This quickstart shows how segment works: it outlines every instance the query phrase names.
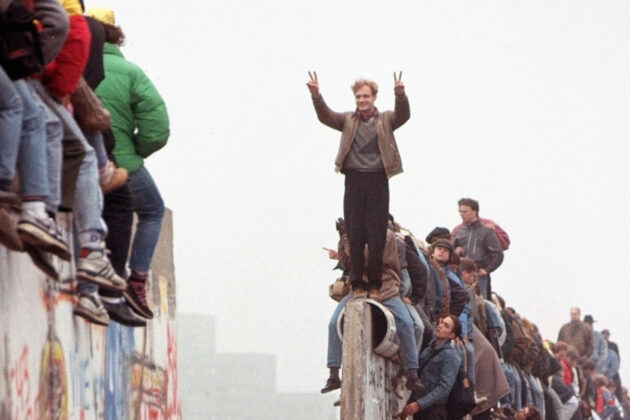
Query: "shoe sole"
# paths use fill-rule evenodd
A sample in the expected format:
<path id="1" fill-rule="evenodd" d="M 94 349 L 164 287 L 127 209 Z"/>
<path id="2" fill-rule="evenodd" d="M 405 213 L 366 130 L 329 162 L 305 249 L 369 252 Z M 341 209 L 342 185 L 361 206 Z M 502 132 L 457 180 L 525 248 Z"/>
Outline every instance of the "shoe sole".
<path id="1" fill-rule="evenodd" d="M 125 318 L 119 317 L 115 312 L 107 310 L 111 321 L 112 320 L 119 324 L 130 327 L 146 327 L 146 321 L 131 322 Z"/>
<path id="2" fill-rule="evenodd" d="M 34 246 L 38 246 L 47 251 L 56 255 L 63 260 L 70 261 L 71 255 L 67 246 L 61 242 L 55 239 L 35 226 L 28 223 L 21 223 L 23 224 L 18 224 L 16 229 L 21 239 L 26 242 Z"/>
<path id="3" fill-rule="evenodd" d="M 103 326 L 105 326 L 109 325 L 109 319 L 106 321 L 102 319 L 97 317 L 92 313 L 79 307 L 78 307 L 73 310 L 74 315 L 84 318 L 86 320 L 91 323 L 96 324 Z"/>
<path id="4" fill-rule="evenodd" d="M 135 299 L 135 296 L 130 293 L 127 288 L 123 291 L 123 295 L 130 306 L 136 313 L 146 319 L 153 319 L 153 314 L 146 311 Z"/>
<path id="5" fill-rule="evenodd" d="M 25 242 L 23 245 L 25 250 L 31 259 L 35 266 L 41 270 L 45 274 L 49 277 L 59 282 L 59 275 L 54 267 L 47 261 L 42 259 L 38 253 L 40 252 L 33 246 Z"/>
<path id="6" fill-rule="evenodd" d="M 124 291 L 126 288 L 126 284 L 122 284 L 119 286 L 112 283 L 105 278 L 89 272 L 83 270 L 81 271 L 77 271 L 77 278 L 82 281 L 98 285 L 99 287 L 109 291 Z"/>

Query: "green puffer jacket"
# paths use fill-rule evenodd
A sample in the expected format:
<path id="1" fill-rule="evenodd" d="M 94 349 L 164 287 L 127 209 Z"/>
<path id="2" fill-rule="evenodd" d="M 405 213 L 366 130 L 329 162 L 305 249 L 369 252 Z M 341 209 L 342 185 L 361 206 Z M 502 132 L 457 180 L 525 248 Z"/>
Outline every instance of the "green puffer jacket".
<path id="1" fill-rule="evenodd" d="M 163 100 L 153 84 L 138 66 L 125 60 L 118 47 L 112 44 L 106 43 L 104 47 L 104 58 L 105 78 L 98 86 L 95 91 L 106 109 L 111 113 L 112 129 L 115 139 L 115 146 L 113 152 L 119 166 L 126 169 L 131 173 L 142 167 L 144 159 L 165 145 L 169 136 L 169 122 L 166 107 Z"/>

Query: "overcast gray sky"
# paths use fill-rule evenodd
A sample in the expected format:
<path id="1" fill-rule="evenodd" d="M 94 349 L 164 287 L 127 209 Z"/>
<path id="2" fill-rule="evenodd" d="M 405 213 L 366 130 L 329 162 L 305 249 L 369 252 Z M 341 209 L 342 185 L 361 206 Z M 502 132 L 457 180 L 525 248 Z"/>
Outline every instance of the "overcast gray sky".
<path id="1" fill-rule="evenodd" d="M 382 111 L 393 107 L 393 70 L 401 70 L 411 105 L 411 119 L 396 132 L 405 172 L 391 179 L 391 211 L 402 224 L 422 238 L 437 224 L 451 228 L 459 222 L 456 201 L 464 195 L 480 200 L 480 215 L 494 219 L 510 234 L 513 243 L 493 278 L 493 286 L 515 309 L 540 326 L 544 337 L 555 340 L 559 327 L 569 319 L 569 307 L 578 306 L 595 317 L 597 329 L 609 328 L 621 351 L 622 380 L 630 384 L 630 337 L 627 332 L 629 288 L 626 284 L 630 251 L 630 145 L 630 3 L 626 1 L 451 1 L 384 2 L 371 0 L 301 2 L 291 1 L 244 1 L 86 0 L 87 6 L 112 7 L 129 40 L 122 52 L 146 71 L 167 101 L 172 131 L 169 145 L 146 162 L 168 205 L 174 212 L 178 311 L 216 315 L 218 350 L 277 354 L 279 391 L 317 391 L 324 384 L 327 324 L 336 303 L 327 296 L 327 286 L 337 277 L 321 246 L 336 246 L 335 218 L 342 214 L 343 177 L 332 170 L 340 134 L 317 122 L 306 86 L 308 69 L 317 71 L 323 96 L 332 108 L 341 111 L 355 108 L 349 86 L 356 77 L 372 78 L 381 86 L 376 104 Z"/>

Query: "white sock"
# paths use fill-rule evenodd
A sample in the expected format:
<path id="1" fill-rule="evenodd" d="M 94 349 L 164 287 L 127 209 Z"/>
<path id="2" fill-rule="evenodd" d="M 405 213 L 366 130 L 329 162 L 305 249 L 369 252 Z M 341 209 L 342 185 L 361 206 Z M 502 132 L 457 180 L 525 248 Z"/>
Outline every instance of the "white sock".
<path id="1" fill-rule="evenodd" d="M 103 250 L 103 244 L 102 246 L 103 237 L 102 233 L 98 231 L 90 230 L 79 232 L 78 237 L 79 244 L 81 249 L 87 248 L 93 250 Z"/>
<path id="2" fill-rule="evenodd" d="M 48 216 L 45 210 L 45 205 L 44 201 L 28 201 L 26 202 L 22 202 L 21 208 L 23 213 L 32 217 L 39 219 L 48 219 Z"/>

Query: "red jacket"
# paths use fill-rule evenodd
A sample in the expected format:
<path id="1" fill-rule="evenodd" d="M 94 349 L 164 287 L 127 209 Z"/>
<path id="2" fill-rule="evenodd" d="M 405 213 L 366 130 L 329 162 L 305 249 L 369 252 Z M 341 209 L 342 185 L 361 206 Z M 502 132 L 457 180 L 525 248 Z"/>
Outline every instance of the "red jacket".
<path id="1" fill-rule="evenodd" d="M 87 23 L 85 19 L 82 15 L 73 15 L 69 17 L 70 26 L 67 38 L 60 52 L 55 59 L 46 68 L 42 77 L 42 80 L 50 93 L 58 98 L 62 98 L 73 93 L 79 80 L 82 75 L 88 59 L 91 39 L 91 34 Z"/>

